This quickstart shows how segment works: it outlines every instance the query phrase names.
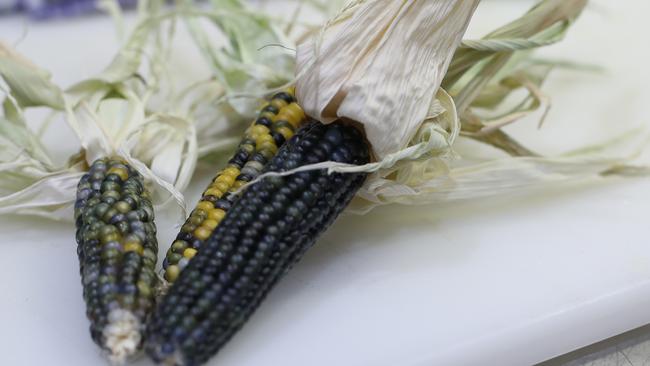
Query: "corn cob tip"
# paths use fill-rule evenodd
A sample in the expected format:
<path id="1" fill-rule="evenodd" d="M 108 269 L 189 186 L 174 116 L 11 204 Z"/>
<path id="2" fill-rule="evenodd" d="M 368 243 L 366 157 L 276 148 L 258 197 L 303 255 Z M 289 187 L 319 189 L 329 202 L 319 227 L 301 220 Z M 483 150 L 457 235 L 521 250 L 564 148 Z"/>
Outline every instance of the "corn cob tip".
<path id="1" fill-rule="evenodd" d="M 123 365 L 127 359 L 135 354 L 139 349 L 142 341 L 141 332 L 142 325 L 137 317 L 130 311 L 122 309 L 115 309 L 110 312 L 108 318 L 109 321 L 104 330 L 103 334 L 106 340 L 106 347 L 109 353 L 108 357 L 112 365 Z"/>

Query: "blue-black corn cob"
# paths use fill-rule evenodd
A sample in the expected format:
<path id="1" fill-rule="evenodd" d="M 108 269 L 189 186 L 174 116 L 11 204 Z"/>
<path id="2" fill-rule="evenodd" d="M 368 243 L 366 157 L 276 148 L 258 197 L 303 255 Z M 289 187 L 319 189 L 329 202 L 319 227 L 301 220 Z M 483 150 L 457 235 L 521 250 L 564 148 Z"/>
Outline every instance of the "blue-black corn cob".
<path id="1" fill-rule="evenodd" d="M 326 170 L 315 170 L 291 174 L 284 177 L 271 176 L 247 187 L 225 216 L 223 220 L 160 302 L 147 328 L 145 349 L 156 362 L 179 365 L 198 365 L 204 363 L 224 345 L 252 314 L 271 288 L 303 255 L 349 203 L 366 178 L 364 173 L 328 174 Z M 309 164 L 330 161 L 361 165 L 369 161 L 368 147 L 362 135 L 353 127 L 337 123 L 326 125 L 316 122 L 309 122 L 284 146 L 265 168 L 266 172 L 282 172 Z"/>
<path id="2" fill-rule="evenodd" d="M 294 132 L 306 119 L 305 115 L 301 108 L 295 101 L 292 89 L 274 95 L 271 99 L 261 110 L 257 118 L 246 131 L 242 140 L 233 156 L 229 161 L 227 167 L 216 176 L 204 192 L 199 202 L 182 227 L 175 240 L 167 252 L 163 265 L 165 279 L 169 282 L 173 282 L 196 254 L 206 240 L 220 223 L 228 209 L 237 198 L 233 192 L 257 177 L 265 166 L 273 157 L 284 143 L 293 136 Z"/>
<path id="3" fill-rule="evenodd" d="M 157 259 L 157 246 L 153 207 L 141 175 L 121 159 L 100 159 L 93 163 L 88 173 L 83 176 L 78 185 L 75 209 L 77 252 L 79 257 L 84 299 L 87 306 L 87 316 L 91 324 L 90 329 L 93 340 L 108 353 L 112 360 L 119 363 L 139 350 L 142 344 L 142 335 L 145 324 L 154 304 L 154 289 L 157 281 L 155 266 Z"/>

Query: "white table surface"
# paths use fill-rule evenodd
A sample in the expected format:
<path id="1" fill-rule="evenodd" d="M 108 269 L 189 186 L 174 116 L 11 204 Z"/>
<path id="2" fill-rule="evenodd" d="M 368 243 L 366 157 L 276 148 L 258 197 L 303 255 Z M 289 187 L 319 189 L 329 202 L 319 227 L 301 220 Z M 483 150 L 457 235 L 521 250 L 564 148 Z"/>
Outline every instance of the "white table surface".
<path id="1" fill-rule="evenodd" d="M 446 365 L 524 365 L 539 362 L 650 322 L 650 179 L 613 179 L 594 184 L 552 187 L 520 195 L 414 208 L 390 207 L 379 209 L 365 217 L 343 216 L 277 288 L 235 339 L 209 364 L 223 366 L 296 365 L 405 366 Z M 650 101 L 648 61 L 650 43 L 646 40 L 650 3 L 643 0 L 627 0 L 622 4 L 596 0 L 564 44 L 546 50 L 546 56 L 596 63 L 607 68 L 604 74 L 556 72 L 545 90 L 554 96 L 554 107 L 542 132 L 535 129 L 533 121 L 509 129 L 518 136 L 528 136 L 529 143 L 539 150 L 557 152 L 589 142 L 600 141 L 610 133 L 613 125 L 622 130 L 650 121 L 647 106 Z M 0 258 L 0 365 L 96 365 L 105 362 L 89 337 L 82 298 L 72 225 L 21 217 L 1 217 L 0 224 L 2 254 Z M 99 71 L 117 46 L 109 20 L 91 19 L 32 25 L 17 49 L 54 73 L 56 81 L 64 85 Z M 479 34 L 523 11 L 529 3 L 504 1 L 483 3 L 479 14 L 483 20 L 472 27 L 473 34 Z M 21 37 L 23 21 L 15 18 L 0 18 L 0 38 L 11 43 Z M 174 237 L 174 217 L 160 211 L 157 221 L 161 249 Z M 197 196 L 196 186 L 188 195 L 191 201 Z"/>

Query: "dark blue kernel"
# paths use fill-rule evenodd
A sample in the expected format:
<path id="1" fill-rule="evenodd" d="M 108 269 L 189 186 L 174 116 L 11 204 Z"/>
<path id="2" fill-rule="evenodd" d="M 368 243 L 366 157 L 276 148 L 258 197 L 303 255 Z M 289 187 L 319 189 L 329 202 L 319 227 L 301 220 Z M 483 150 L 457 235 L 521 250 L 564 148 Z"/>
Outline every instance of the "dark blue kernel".
<path id="1" fill-rule="evenodd" d="M 274 141 L 277 146 L 280 146 L 284 144 L 286 140 L 284 136 L 282 134 L 275 132 L 271 132 L 271 135 Z"/>
<path id="2" fill-rule="evenodd" d="M 267 128 L 271 128 L 272 124 L 272 121 L 266 117 L 261 117 L 256 120 L 255 124 L 266 126 Z"/>
<path id="3" fill-rule="evenodd" d="M 278 108 L 272 105 L 268 105 L 261 110 L 262 113 L 267 112 L 274 114 L 276 114 L 279 112 Z"/>
<path id="4" fill-rule="evenodd" d="M 283 100 L 289 104 L 294 102 L 295 101 L 294 97 L 290 94 L 285 92 L 280 92 L 274 95 L 273 95 L 272 99 L 279 99 Z"/>

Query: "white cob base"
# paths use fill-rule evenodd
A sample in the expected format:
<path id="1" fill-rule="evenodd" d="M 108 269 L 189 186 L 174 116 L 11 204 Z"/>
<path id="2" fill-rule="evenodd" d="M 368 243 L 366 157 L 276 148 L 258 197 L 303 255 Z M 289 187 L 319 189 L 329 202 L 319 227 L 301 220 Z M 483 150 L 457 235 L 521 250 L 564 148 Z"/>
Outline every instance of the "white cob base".
<path id="1" fill-rule="evenodd" d="M 131 357 L 138 352 L 138 347 L 141 343 L 142 337 L 140 333 L 142 326 L 138 318 L 130 311 L 122 309 L 117 309 L 110 312 L 108 318 L 108 324 L 105 328 L 103 333 L 106 340 L 106 346 L 109 351 L 109 358 L 112 364 L 123 365 L 127 358 Z"/>

